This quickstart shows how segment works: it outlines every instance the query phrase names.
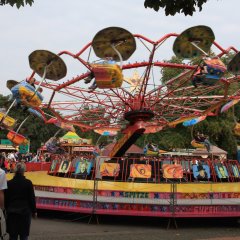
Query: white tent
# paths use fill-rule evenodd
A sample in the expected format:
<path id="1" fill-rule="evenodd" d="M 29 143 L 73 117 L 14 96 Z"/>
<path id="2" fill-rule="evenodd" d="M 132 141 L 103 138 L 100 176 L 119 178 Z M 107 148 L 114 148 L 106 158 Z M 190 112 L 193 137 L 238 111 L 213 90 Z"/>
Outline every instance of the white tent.
<path id="1" fill-rule="evenodd" d="M 211 149 L 209 153 L 205 148 L 198 148 L 194 151 L 192 153 L 193 156 L 203 156 L 207 155 L 220 156 L 224 158 L 225 157 L 226 159 L 227 153 L 226 151 L 222 149 L 217 147 L 218 146 L 211 146 Z"/>

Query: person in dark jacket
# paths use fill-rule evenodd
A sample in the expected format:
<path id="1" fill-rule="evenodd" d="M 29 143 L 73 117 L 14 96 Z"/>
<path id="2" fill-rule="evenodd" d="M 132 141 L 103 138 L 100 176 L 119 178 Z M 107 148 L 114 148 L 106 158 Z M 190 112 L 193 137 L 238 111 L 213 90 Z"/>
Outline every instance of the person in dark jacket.
<path id="1" fill-rule="evenodd" d="M 21 240 L 27 240 L 29 235 L 31 222 L 31 214 L 34 218 L 37 216 L 36 211 L 36 206 L 34 190 L 33 185 L 31 181 L 25 178 L 24 173 L 26 168 L 24 163 L 17 163 L 15 169 L 15 175 L 12 180 L 8 180 L 8 187 L 5 193 L 5 207 L 7 215 L 7 231 L 9 234 L 9 240 L 17 240 L 19 235 Z"/>

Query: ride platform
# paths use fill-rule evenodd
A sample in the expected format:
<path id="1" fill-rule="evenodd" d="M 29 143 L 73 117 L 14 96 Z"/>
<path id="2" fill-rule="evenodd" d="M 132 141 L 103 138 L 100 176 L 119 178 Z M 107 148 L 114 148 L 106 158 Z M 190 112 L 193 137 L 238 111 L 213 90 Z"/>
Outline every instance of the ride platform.
<path id="1" fill-rule="evenodd" d="M 120 215 L 143 216 L 168 217 L 240 217 L 240 187 L 238 182 L 215 183 L 211 182 L 173 183 L 157 183 L 119 182 L 99 180 L 90 180 L 70 178 L 65 178 L 57 176 L 51 176 L 44 172 L 26 172 L 25 176 L 33 182 L 35 190 L 37 205 L 37 209 L 44 209 L 71 212 L 75 212 L 91 214 Z M 10 179 L 13 175 L 8 173 L 6 178 Z"/>

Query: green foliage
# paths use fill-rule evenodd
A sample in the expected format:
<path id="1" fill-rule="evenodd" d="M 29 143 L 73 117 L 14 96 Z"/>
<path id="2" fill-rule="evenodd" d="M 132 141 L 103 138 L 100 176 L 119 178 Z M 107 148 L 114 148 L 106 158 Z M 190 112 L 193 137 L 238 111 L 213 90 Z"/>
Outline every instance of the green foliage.
<path id="1" fill-rule="evenodd" d="M 76 132 L 81 138 L 92 139 L 94 145 L 95 143 L 96 145 L 97 140 L 102 136 L 98 134 L 93 131 L 82 132 L 78 127 L 76 130 Z"/>
<path id="2" fill-rule="evenodd" d="M 209 117 L 205 120 L 191 127 L 185 127 L 181 124 L 178 124 L 175 128 L 169 129 L 165 129 L 158 133 L 154 134 L 150 134 L 142 136 L 137 142 L 138 145 L 142 147 L 149 141 L 151 141 L 159 145 L 160 149 L 167 150 L 171 150 L 174 148 L 193 148 L 191 145 L 191 141 L 194 136 L 197 132 L 203 133 L 208 136 L 211 143 L 227 151 L 230 158 L 236 158 L 237 144 L 240 144 L 240 138 L 234 135 L 233 130 L 236 123 L 235 122 L 240 120 L 240 104 L 236 104 L 233 108 L 229 109 L 227 112 L 216 117 Z M 162 69 L 162 80 L 163 84 L 180 74 L 182 70 L 181 69 L 167 68 Z M 231 53 L 221 58 L 222 61 L 226 64 L 231 60 L 234 54 Z M 235 84 L 231 84 L 229 91 L 230 93 L 235 92 L 240 87 L 238 82 Z M 167 62 L 176 63 L 182 63 L 182 59 L 178 59 L 178 58 L 174 56 Z M 202 61 L 199 57 L 197 58 L 191 59 L 192 64 L 197 65 Z M 221 94 L 225 93 L 223 88 L 211 93 L 214 94 Z M 214 52 L 210 52 L 210 56 L 214 56 Z M 227 78 L 230 75 L 226 75 Z"/>
<path id="3" fill-rule="evenodd" d="M 229 157 L 235 158 L 236 151 L 237 147 L 237 141 L 238 141 L 237 137 L 233 134 L 233 129 L 235 125 L 233 117 L 231 111 L 229 110 L 228 112 L 217 117 L 209 117 L 205 120 L 194 126 L 194 129 L 193 134 L 196 134 L 198 131 L 207 135 L 208 135 L 211 143 L 227 151 Z"/>
<path id="4" fill-rule="evenodd" d="M 57 132 L 59 128 L 52 124 L 47 125 L 40 119 L 34 116 L 30 116 L 26 122 L 24 123 L 19 132 L 21 134 L 30 139 L 30 151 L 35 152 L 36 152 L 39 147 L 41 147 L 41 144 L 44 143 Z M 18 127 L 25 118 L 29 115 L 28 111 L 23 111 L 22 109 L 18 109 L 14 107 L 10 111 L 9 116 L 14 117 L 12 118 L 17 119 L 17 122 L 14 130 L 16 131 Z M 7 96 L 0 95 L 0 108 L 4 108 L 7 109 L 10 105 L 12 101 L 9 101 L 9 97 Z M 8 131 L 6 130 L 1 130 L 0 133 L 0 139 L 6 139 L 7 137 L 6 138 Z M 47 111 L 46 111 L 44 112 L 51 113 Z"/>
<path id="5" fill-rule="evenodd" d="M 150 7 L 148 8 L 152 8 L 156 11 L 159 11 L 160 7 L 161 8 L 165 10 L 165 14 L 166 16 L 170 15 L 174 16 L 177 13 L 184 13 L 187 17 L 187 15 L 191 15 L 191 17 L 196 10 L 196 8 L 198 8 L 200 12 L 202 9 L 202 5 L 208 1 L 206 0 L 145 0 L 144 4 L 145 8 Z"/>
<path id="6" fill-rule="evenodd" d="M 191 137 L 191 130 L 190 128 L 186 128 L 179 124 L 175 128 L 171 128 L 165 129 L 157 133 L 152 134 L 148 134 L 141 137 L 136 143 L 138 146 L 143 147 L 150 141 L 158 145 L 160 149 L 165 150 L 170 150 L 178 148 L 188 148 L 190 147 Z"/>
<path id="7" fill-rule="evenodd" d="M 162 83 L 165 83 L 169 80 L 175 77 L 179 74 L 183 72 L 183 70 L 182 69 L 170 68 L 163 68 L 162 71 Z M 176 63 L 181 64 L 183 63 L 183 59 L 179 58 L 175 56 L 173 56 L 169 61 L 165 60 L 165 62 L 172 63 Z"/>
<path id="8" fill-rule="evenodd" d="M 0 94 L 0 107 L 2 108 L 6 108 L 8 105 L 8 101 L 9 97 L 8 96 L 4 96 Z"/>
<path id="9" fill-rule="evenodd" d="M 229 112 L 218 117 L 209 117 L 205 120 L 191 127 L 185 127 L 181 124 L 179 124 L 174 128 L 170 128 L 162 130 L 158 133 L 145 135 L 138 139 L 136 143 L 138 146 L 143 147 L 149 142 L 153 142 L 158 145 L 160 149 L 165 150 L 172 150 L 178 148 L 192 148 L 191 143 L 194 135 L 198 132 L 208 135 L 211 143 L 223 149 L 228 152 L 228 157 L 235 159 L 236 157 L 237 144 L 240 140 L 234 135 L 233 130 L 235 124 L 233 120 L 232 113 Z"/>
<path id="10" fill-rule="evenodd" d="M 227 65 L 235 55 L 237 53 L 229 52 L 228 54 L 223 56 L 221 59 L 224 64 Z"/>
<path id="11" fill-rule="evenodd" d="M 30 139 L 30 152 L 36 152 L 38 148 L 54 135 L 54 134 L 60 129 L 53 124 L 46 124 L 40 119 L 32 115 L 28 119 L 23 125 L 20 130 L 19 133 Z M 18 127 L 25 118 L 29 115 L 29 111 L 23 111 L 22 109 L 18 109 L 14 107 L 9 114 L 12 118 L 17 119 L 16 125 L 14 129 L 16 131 Z M 94 145 L 98 139 L 101 136 L 93 131 L 85 132 L 81 132 L 79 128 L 76 128 L 76 133 L 82 138 L 89 138 L 93 139 Z M 0 94 L 0 108 L 8 109 L 12 101 L 9 101 L 9 96 L 4 96 Z M 103 114 L 103 110 L 101 107 L 100 110 L 92 112 L 92 111 L 86 113 L 85 120 L 91 116 L 94 120 L 96 114 Z M 6 139 L 8 131 L 4 129 L 0 131 L 0 139 Z M 63 136 L 66 132 L 63 130 L 57 134 L 59 136 Z M 50 111 L 44 108 L 45 113 L 52 115 Z M 105 141 L 105 137 L 101 137 L 100 142 Z"/>
<path id="12" fill-rule="evenodd" d="M 34 2 L 34 0 L 0 0 L 0 5 L 9 5 L 13 7 L 14 6 L 15 6 L 19 9 L 20 7 L 24 7 L 26 5 L 30 5 L 31 7 Z"/>
<path id="13" fill-rule="evenodd" d="M 160 149 L 167 150 L 172 150 L 178 148 L 189 148 L 191 139 L 189 129 L 184 128 L 182 125 L 179 125 L 175 127 L 177 128 L 171 129 L 167 129 L 159 133 L 159 134 L 161 137 L 159 143 L 159 145 Z"/>
<path id="14" fill-rule="evenodd" d="M 85 106 L 81 111 L 81 116 L 76 119 L 79 123 L 86 124 L 91 126 L 95 125 L 99 123 L 107 123 L 104 117 L 105 113 L 105 108 L 101 106 L 96 107 L 92 108 L 89 108 L 89 106 Z M 101 119 L 103 120 L 98 120 Z"/>

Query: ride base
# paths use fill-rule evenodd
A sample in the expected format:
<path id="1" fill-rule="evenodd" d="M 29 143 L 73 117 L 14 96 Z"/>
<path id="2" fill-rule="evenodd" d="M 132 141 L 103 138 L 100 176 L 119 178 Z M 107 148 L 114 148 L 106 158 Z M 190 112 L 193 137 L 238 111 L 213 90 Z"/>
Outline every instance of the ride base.
<path id="1" fill-rule="evenodd" d="M 35 189 L 37 208 L 42 209 L 89 214 L 119 215 L 134 216 L 169 217 L 179 218 L 208 217 L 240 217 L 240 189 L 239 182 L 178 182 L 171 182 L 155 183 L 147 182 L 143 183 L 135 182 L 122 182 L 102 180 L 90 180 L 70 178 L 65 178 L 57 176 L 51 176 L 44 172 L 26 172 L 26 177 L 32 180 Z M 9 173 L 8 178 L 12 177 Z"/>

